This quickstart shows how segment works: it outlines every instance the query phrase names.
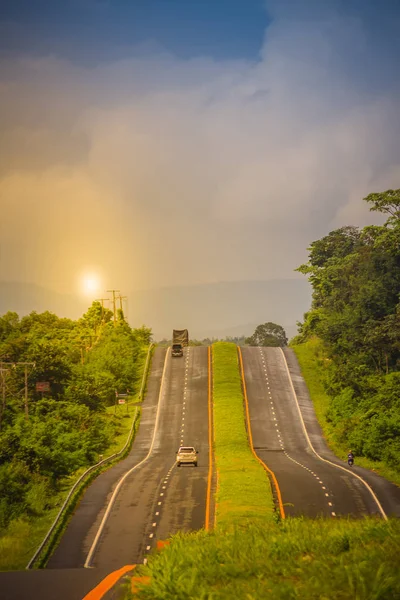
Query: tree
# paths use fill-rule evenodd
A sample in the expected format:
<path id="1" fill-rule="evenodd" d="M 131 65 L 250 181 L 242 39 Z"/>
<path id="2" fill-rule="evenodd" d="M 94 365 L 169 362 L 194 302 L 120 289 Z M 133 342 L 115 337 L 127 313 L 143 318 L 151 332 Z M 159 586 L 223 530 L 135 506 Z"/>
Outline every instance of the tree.
<path id="1" fill-rule="evenodd" d="M 246 344 L 253 346 L 268 346 L 279 347 L 286 346 L 288 341 L 286 335 L 284 328 L 281 326 L 271 322 L 268 322 L 257 326 L 252 336 L 246 339 Z"/>
<path id="2" fill-rule="evenodd" d="M 369 194 L 364 200 L 371 205 L 370 209 L 387 215 L 387 220 L 382 226 L 372 225 L 359 230 L 353 227 L 343 227 L 312 243 L 308 263 L 296 269 L 308 276 L 313 289 L 312 307 L 304 316 L 296 341 L 301 344 L 317 336 L 329 365 L 324 367 L 325 388 L 330 398 L 327 418 L 332 424 L 336 440 L 356 449 L 357 453 L 365 455 L 374 460 L 380 460 L 397 469 L 400 464 L 399 419 L 400 373 L 400 190 L 387 190 L 386 192 Z"/>

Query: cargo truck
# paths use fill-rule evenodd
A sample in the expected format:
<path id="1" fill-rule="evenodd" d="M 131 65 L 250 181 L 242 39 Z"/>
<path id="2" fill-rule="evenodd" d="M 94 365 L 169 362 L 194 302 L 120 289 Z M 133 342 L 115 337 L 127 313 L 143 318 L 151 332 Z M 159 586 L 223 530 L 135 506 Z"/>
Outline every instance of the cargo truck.
<path id="1" fill-rule="evenodd" d="M 185 330 L 173 330 L 172 343 L 172 348 L 171 355 L 174 357 L 179 357 L 183 356 L 183 347 L 189 345 L 189 341 L 188 330 L 184 329 Z"/>

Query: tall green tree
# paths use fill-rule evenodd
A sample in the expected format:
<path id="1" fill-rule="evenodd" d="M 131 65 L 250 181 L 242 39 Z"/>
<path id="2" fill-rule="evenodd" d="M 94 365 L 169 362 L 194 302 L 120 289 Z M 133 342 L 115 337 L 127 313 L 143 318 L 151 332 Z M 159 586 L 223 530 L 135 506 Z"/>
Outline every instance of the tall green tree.
<path id="1" fill-rule="evenodd" d="M 270 322 L 265 323 L 257 326 L 252 336 L 246 339 L 245 343 L 251 346 L 274 346 L 272 347 L 286 346 L 288 341 L 283 327 L 277 324 Z"/>

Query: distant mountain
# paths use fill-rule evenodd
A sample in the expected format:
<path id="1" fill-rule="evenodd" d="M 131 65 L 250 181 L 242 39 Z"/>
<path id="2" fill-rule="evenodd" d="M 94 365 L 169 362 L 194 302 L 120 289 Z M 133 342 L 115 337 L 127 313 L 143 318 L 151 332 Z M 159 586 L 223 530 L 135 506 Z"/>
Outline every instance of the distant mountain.
<path id="1" fill-rule="evenodd" d="M 188 328 L 191 338 L 217 337 L 251 335 L 258 324 L 268 321 L 272 321 L 282 325 L 290 338 L 297 333 L 296 323 L 310 307 L 311 299 L 311 289 L 309 283 L 302 279 L 284 280 L 224 282 L 191 286 L 164 288 L 136 292 L 129 294 L 129 321 L 138 325 L 145 323 L 152 327 L 155 339 L 170 338 L 173 328 Z"/>
<path id="2" fill-rule="evenodd" d="M 280 280 L 228 282 L 135 291 L 120 287 L 128 297 L 128 305 L 127 314 L 130 324 L 135 327 L 145 324 L 153 329 L 155 339 L 170 338 L 173 328 L 188 328 L 191 338 L 219 337 L 251 335 L 258 324 L 268 321 L 276 322 L 284 327 L 289 338 L 297 333 L 296 321 L 302 320 L 303 314 L 309 309 L 311 301 L 311 288 L 307 281 L 300 279 Z M 90 301 L 72 295 L 60 294 L 34 284 L 6 282 L 0 284 L 0 315 L 11 309 L 22 316 L 34 310 L 38 312 L 49 310 L 61 317 L 78 318 L 86 311 Z"/>

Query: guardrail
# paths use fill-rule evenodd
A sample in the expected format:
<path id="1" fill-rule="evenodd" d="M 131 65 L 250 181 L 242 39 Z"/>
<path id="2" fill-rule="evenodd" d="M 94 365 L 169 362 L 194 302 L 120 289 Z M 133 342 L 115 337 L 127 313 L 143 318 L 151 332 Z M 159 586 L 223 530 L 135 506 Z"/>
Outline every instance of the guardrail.
<path id="1" fill-rule="evenodd" d="M 123 455 L 131 442 L 139 412 L 136 406 L 135 414 L 133 418 L 132 425 L 128 435 L 127 440 L 122 450 L 104 459 L 87 469 L 78 479 L 72 487 L 67 496 L 55 519 L 42 542 L 29 562 L 26 567 L 26 570 L 31 569 L 44 549 L 51 539 L 52 536 L 63 517 L 67 512 L 71 499 L 79 486 L 88 475 L 108 463 Z M 149 346 L 139 394 L 139 399 L 142 400 L 145 389 L 151 354 L 154 348 L 154 343 Z"/>

